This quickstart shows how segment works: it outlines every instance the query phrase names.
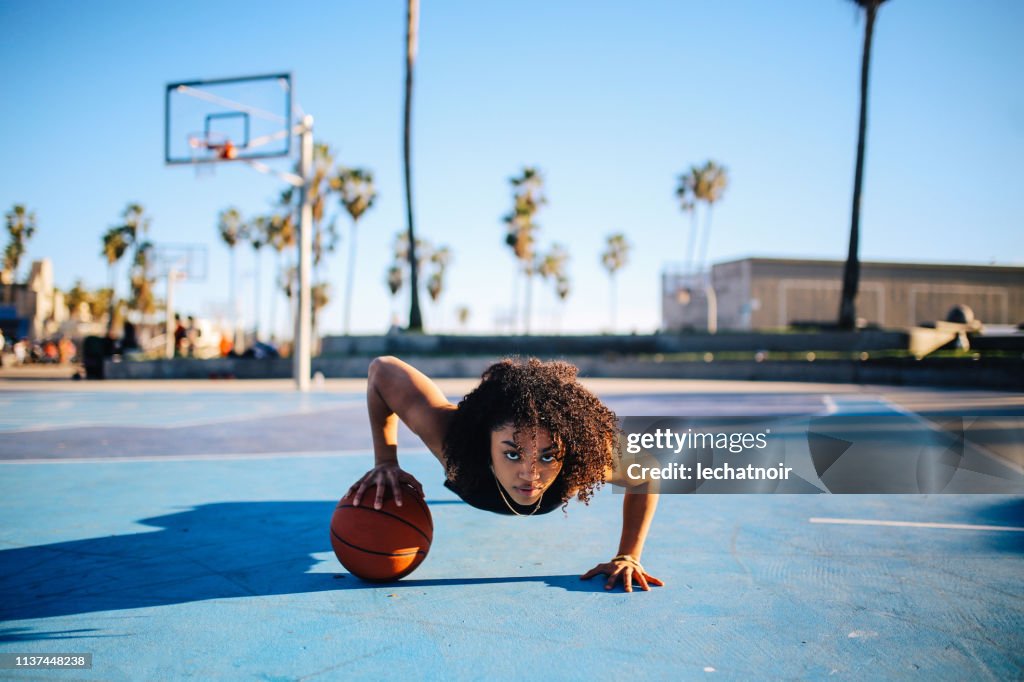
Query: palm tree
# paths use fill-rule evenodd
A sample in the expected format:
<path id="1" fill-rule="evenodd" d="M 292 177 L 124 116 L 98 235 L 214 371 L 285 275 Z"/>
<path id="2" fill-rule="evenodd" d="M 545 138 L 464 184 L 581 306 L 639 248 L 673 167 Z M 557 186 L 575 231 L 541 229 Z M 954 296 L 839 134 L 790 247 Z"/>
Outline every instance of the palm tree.
<path id="1" fill-rule="evenodd" d="M 394 324 L 397 324 L 398 315 L 396 308 L 397 297 L 404 283 L 404 270 L 402 265 L 396 261 L 388 268 L 385 281 L 389 291 L 392 300 L 391 311 L 391 318 Z"/>
<path id="2" fill-rule="evenodd" d="M 129 203 L 122 213 L 123 224 L 109 228 L 103 237 L 103 249 L 102 253 L 107 259 L 108 265 L 111 269 L 111 286 L 110 315 L 108 323 L 108 332 L 113 328 L 117 303 L 115 294 L 116 288 L 113 278 L 116 264 L 129 248 L 133 249 L 132 265 L 139 263 L 139 249 L 150 242 L 142 241 L 142 237 L 147 233 L 151 220 L 145 213 L 144 207 L 138 203 Z M 130 267 L 129 275 L 130 285 L 133 274 Z"/>
<path id="3" fill-rule="evenodd" d="M 297 303 L 295 299 L 297 293 L 298 283 L 298 270 L 297 266 L 293 264 L 286 267 L 279 272 L 277 282 L 279 289 L 285 296 L 289 304 L 289 308 L 293 321 L 296 317 L 296 311 Z"/>
<path id="4" fill-rule="evenodd" d="M 116 302 L 116 265 L 124 255 L 129 245 L 123 232 L 118 227 L 110 227 L 102 237 L 103 248 L 101 253 L 107 260 L 110 285 L 108 331 L 113 328 L 114 317 Z"/>
<path id="5" fill-rule="evenodd" d="M 570 289 L 568 275 L 566 270 L 569 254 L 564 246 L 556 242 L 552 246 L 550 251 L 539 258 L 536 269 L 541 278 L 545 280 L 551 277 L 554 281 L 554 291 L 556 296 L 563 305 L 569 294 Z"/>
<path id="6" fill-rule="evenodd" d="M 238 318 L 239 314 L 236 290 L 236 253 L 235 248 L 246 232 L 246 227 L 239 210 L 233 206 L 221 211 L 218 217 L 218 233 L 229 249 L 230 259 L 229 287 L 232 316 L 234 322 L 233 329 L 238 330 Z"/>
<path id="7" fill-rule="evenodd" d="M 287 249 L 294 248 L 297 242 L 297 235 L 293 213 L 288 212 L 272 214 L 268 227 L 268 239 L 270 244 L 275 251 L 275 280 L 280 281 L 283 275 L 282 253 Z M 274 295 L 271 301 L 271 337 L 276 341 L 277 317 L 277 304 L 278 296 Z"/>
<path id="8" fill-rule="evenodd" d="M 565 268 L 566 264 L 569 259 L 569 255 L 564 246 L 556 242 L 552 246 L 551 250 L 540 258 L 536 268 L 539 275 L 545 280 L 550 277 L 556 279 L 565 274 Z"/>
<path id="9" fill-rule="evenodd" d="M 505 243 L 511 248 L 520 265 L 516 280 L 526 279 L 525 331 L 529 335 L 530 327 L 532 288 L 532 278 L 536 271 L 535 262 L 535 232 L 539 227 L 533 219 L 540 206 L 546 204 L 547 200 L 543 192 L 543 176 L 535 167 L 525 167 L 521 176 L 510 178 L 510 182 L 513 188 L 514 209 L 502 219 L 506 226 Z M 518 294 L 515 300 L 513 316 L 517 318 Z"/>
<path id="10" fill-rule="evenodd" d="M 316 141 L 313 150 L 312 174 L 309 181 L 308 195 L 312 210 L 313 233 L 312 237 L 313 279 L 319 280 L 321 263 L 326 253 L 333 252 L 337 244 L 336 216 L 333 216 L 324 228 L 324 223 L 330 203 L 329 199 L 334 193 L 334 152 L 328 144 Z M 299 194 L 294 187 L 289 187 L 281 192 L 278 208 L 285 211 L 295 211 L 293 204 Z M 296 166 L 296 173 L 302 172 Z"/>
<path id="11" fill-rule="evenodd" d="M 707 253 L 710 241 L 712 210 L 714 204 L 721 199 L 729 181 L 727 169 L 709 159 L 696 175 L 696 181 L 694 189 L 694 195 L 696 200 L 705 202 L 706 206 L 705 217 L 705 228 L 702 243 L 699 266 L 702 273 L 707 267 Z"/>
<path id="12" fill-rule="evenodd" d="M 329 304 L 331 291 L 329 282 L 316 282 L 311 287 L 312 315 L 312 336 L 315 346 L 312 351 L 319 354 L 319 339 L 318 326 L 319 312 Z"/>
<path id="13" fill-rule="evenodd" d="M 860 266 L 858 253 L 859 249 L 859 231 L 861 198 L 867 127 L 867 107 L 870 57 L 874 25 L 878 10 L 885 0 L 853 0 L 865 12 L 866 20 L 862 56 L 860 88 L 860 102 L 858 136 L 849 245 L 847 258 L 844 269 L 843 282 L 838 320 L 838 325 L 841 329 L 852 330 L 856 323 L 856 313 L 855 302 L 859 285 Z"/>
<path id="14" fill-rule="evenodd" d="M 465 305 L 461 305 L 456 310 L 456 316 L 459 324 L 464 332 L 465 328 L 471 316 L 471 311 L 469 307 Z"/>
<path id="15" fill-rule="evenodd" d="M 444 277 L 447 268 L 451 261 L 451 253 L 449 247 L 442 246 L 432 251 L 430 258 L 430 262 L 434 266 L 434 270 L 429 277 L 427 283 L 427 292 L 436 307 L 444 288 Z M 438 313 L 435 328 L 440 329 L 441 325 L 440 315 Z"/>
<path id="16" fill-rule="evenodd" d="M 617 298 L 615 274 L 627 264 L 629 252 L 631 245 L 627 242 L 624 234 L 617 233 L 606 237 L 606 249 L 601 256 L 602 264 L 609 273 L 611 300 L 611 330 L 614 334 L 617 329 Z"/>
<path id="17" fill-rule="evenodd" d="M 262 273 L 262 265 L 261 250 L 269 241 L 268 232 L 269 218 L 265 216 L 258 216 L 245 225 L 244 237 L 253 248 L 254 256 L 254 331 L 256 340 L 260 340 L 261 314 L 260 288 Z"/>
<path id="18" fill-rule="evenodd" d="M 128 243 L 137 248 L 141 248 L 143 242 L 140 241 L 141 237 L 147 234 L 151 222 L 151 218 L 145 215 L 145 209 L 140 203 L 130 203 L 126 207 L 122 214 L 123 224 L 119 227 L 125 232 Z"/>
<path id="19" fill-rule="evenodd" d="M 113 293 L 111 289 L 107 287 L 102 287 L 94 292 L 89 302 L 90 312 L 93 318 L 97 320 L 106 312 L 110 309 L 110 303 L 113 297 Z"/>
<path id="20" fill-rule="evenodd" d="M 404 109 L 403 146 L 404 174 L 406 195 L 408 254 L 411 285 L 411 296 L 409 326 L 410 331 L 421 332 L 423 327 L 418 294 L 418 260 L 416 250 L 417 241 L 414 228 L 411 171 L 411 116 L 414 64 L 417 51 L 419 0 L 408 0 L 407 6 L 406 61 Z"/>
<path id="21" fill-rule="evenodd" d="M 318 142 L 314 144 L 312 176 L 310 180 L 309 196 L 312 209 L 313 224 L 318 225 L 322 222 L 328 206 L 328 200 L 335 190 L 332 176 L 335 153 L 327 143 Z M 282 203 L 290 203 L 295 188 L 288 188 L 282 194 Z"/>
<path id="22" fill-rule="evenodd" d="M 86 308 L 91 310 L 91 306 L 93 298 L 93 294 L 86 289 L 82 280 L 77 279 L 71 289 L 64 293 L 64 302 L 69 312 L 69 316 L 77 318 L 80 309 L 84 303 Z"/>
<path id="23" fill-rule="evenodd" d="M 685 261 L 686 273 L 693 273 L 698 226 L 696 208 L 696 196 L 695 191 L 700 175 L 700 168 L 692 165 L 690 171 L 679 176 L 676 195 L 680 202 L 680 207 L 683 212 L 690 214 L 690 229 Z"/>
<path id="24" fill-rule="evenodd" d="M 349 254 L 345 300 L 343 333 L 347 336 L 350 332 L 350 324 L 351 302 L 356 261 L 357 226 L 360 218 L 373 204 L 377 196 L 371 171 L 360 168 L 341 168 L 331 184 L 339 194 L 341 202 L 352 218 L 352 229 L 350 237 Z"/>
<path id="25" fill-rule="evenodd" d="M 37 226 L 35 213 L 27 211 L 25 205 L 15 204 L 6 215 L 6 226 L 10 240 L 4 252 L 2 275 L 0 281 L 5 285 L 6 303 L 10 304 L 13 299 L 13 285 L 15 280 L 17 269 L 24 254 L 26 242 L 32 237 Z"/>
<path id="26" fill-rule="evenodd" d="M 131 296 L 129 307 L 136 312 L 139 317 L 138 322 L 144 321 L 145 316 L 152 315 L 156 310 L 156 300 L 153 292 L 155 279 L 152 273 L 154 250 L 153 242 L 146 240 L 138 244 L 130 272 Z"/>
<path id="27" fill-rule="evenodd" d="M 404 283 L 404 273 L 407 268 L 411 271 L 412 260 L 411 251 L 409 244 L 407 232 L 400 232 L 395 235 L 393 243 L 393 259 L 392 266 L 388 269 L 387 283 L 392 296 L 396 296 Z M 414 263 L 417 271 L 421 270 L 424 264 L 430 257 L 433 251 L 432 245 L 425 240 L 417 239 L 415 245 L 415 259 Z"/>

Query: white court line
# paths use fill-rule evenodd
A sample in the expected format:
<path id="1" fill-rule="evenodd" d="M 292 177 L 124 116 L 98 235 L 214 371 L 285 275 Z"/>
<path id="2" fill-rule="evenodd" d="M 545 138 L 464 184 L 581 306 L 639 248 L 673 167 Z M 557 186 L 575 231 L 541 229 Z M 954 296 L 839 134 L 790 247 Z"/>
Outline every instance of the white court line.
<path id="1" fill-rule="evenodd" d="M 853 519 L 831 518 L 811 517 L 809 523 L 878 526 L 923 528 L 987 531 L 1014 532 L 1024 532 L 1024 527 L 1000 526 L 947 523 L 920 522 L 862 519 Z"/>
<path id="2" fill-rule="evenodd" d="M 888 408 L 923 425 L 930 430 L 942 435 L 951 440 L 956 437 L 940 428 L 937 424 L 914 412 L 882 396 L 877 396 L 878 400 Z M 976 452 L 989 459 L 1020 474 L 1024 474 L 1024 467 L 1009 459 L 993 452 L 984 446 L 964 438 L 963 443 L 965 447 L 969 447 Z"/>
<path id="3" fill-rule="evenodd" d="M 239 414 L 220 417 L 203 417 L 167 424 L 136 424 L 120 421 L 90 420 L 87 416 L 84 420 L 61 423 L 35 424 L 24 426 L 17 425 L 8 429 L 0 428 L 0 434 L 37 433 L 41 432 L 95 428 L 125 428 L 159 430 L 168 430 L 235 423 L 281 417 L 302 416 L 309 416 L 331 411 L 342 405 L 346 407 L 357 405 L 358 401 L 354 399 L 330 405 L 306 410 L 274 412 L 255 414 Z"/>

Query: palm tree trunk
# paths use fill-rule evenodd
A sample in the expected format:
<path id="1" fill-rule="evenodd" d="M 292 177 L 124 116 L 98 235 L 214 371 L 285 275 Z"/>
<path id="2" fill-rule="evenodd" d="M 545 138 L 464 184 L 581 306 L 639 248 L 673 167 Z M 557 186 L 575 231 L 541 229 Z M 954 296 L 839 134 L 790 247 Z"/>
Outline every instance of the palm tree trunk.
<path id="1" fill-rule="evenodd" d="M 110 298 L 109 307 L 107 332 L 109 336 L 113 329 L 116 304 L 116 262 L 109 264 L 109 272 L 111 293 Z"/>
<path id="2" fill-rule="evenodd" d="M 509 331 L 513 334 L 517 333 L 520 327 L 519 320 L 519 302 L 521 295 L 520 291 L 521 287 L 521 268 L 516 268 L 514 276 L 511 315 L 509 323 Z"/>
<path id="3" fill-rule="evenodd" d="M 261 316 L 260 286 L 261 274 L 261 254 L 260 250 L 254 250 L 255 258 L 254 289 L 254 300 L 255 304 L 254 315 L 254 340 L 258 341 L 260 336 Z"/>
<path id="4" fill-rule="evenodd" d="M 525 335 L 530 335 L 531 331 L 532 305 L 533 273 L 531 270 L 525 270 L 524 272 L 526 279 L 526 292 L 525 315 Z"/>
<path id="5" fill-rule="evenodd" d="M 614 273 L 609 273 L 610 283 L 611 307 L 611 332 L 614 334 L 617 330 L 617 300 L 616 283 Z"/>
<path id="6" fill-rule="evenodd" d="M 701 272 L 703 272 L 706 280 L 707 276 L 707 261 L 710 238 L 712 223 L 712 204 L 708 202 L 705 223 L 705 227 L 701 249 L 700 261 L 699 263 Z"/>
<path id="7" fill-rule="evenodd" d="M 698 225 L 696 207 L 691 210 L 691 225 L 687 255 L 687 274 L 692 274 L 694 271 L 694 264 L 696 256 Z"/>
<path id="8" fill-rule="evenodd" d="M 271 304 L 270 323 L 271 327 L 270 334 L 270 340 L 276 343 L 277 339 L 276 335 L 277 325 L 277 307 L 278 293 L 276 284 L 281 275 L 281 251 L 277 250 L 275 256 L 275 269 L 273 277 L 273 284 L 271 290 Z"/>
<path id="9" fill-rule="evenodd" d="M 419 302 L 418 277 L 413 211 L 411 176 L 411 116 L 413 81 L 413 70 L 417 47 L 417 32 L 419 8 L 419 0 L 408 0 L 407 27 L 407 50 L 405 90 L 403 144 L 404 158 L 404 175 L 405 181 L 409 251 L 411 295 L 409 330 L 419 332 L 423 331 L 423 325 Z"/>
<path id="10" fill-rule="evenodd" d="M 229 274 L 230 280 L 229 284 L 232 328 L 232 346 L 234 349 L 239 342 L 237 330 L 239 314 L 236 287 L 236 252 L 234 246 L 230 246 L 230 270 Z"/>
<path id="11" fill-rule="evenodd" d="M 851 330 L 855 328 L 856 316 L 855 300 L 858 292 L 860 268 L 859 257 L 859 227 L 863 172 L 866 140 L 868 93 L 870 55 L 874 23 L 878 6 L 878 2 L 871 2 L 865 5 L 866 21 L 861 71 L 859 124 L 849 245 L 844 271 L 838 323 L 841 329 Z"/>
<path id="12" fill-rule="evenodd" d="M 347 337 L 350 333 L 350 324 L 351 304 L 354 279 L 354 271 L 356 260 L 357 220 L 353 220 L 350 242 L 349 257 L 345 298 L 344 321 L 343 333 Z"/>

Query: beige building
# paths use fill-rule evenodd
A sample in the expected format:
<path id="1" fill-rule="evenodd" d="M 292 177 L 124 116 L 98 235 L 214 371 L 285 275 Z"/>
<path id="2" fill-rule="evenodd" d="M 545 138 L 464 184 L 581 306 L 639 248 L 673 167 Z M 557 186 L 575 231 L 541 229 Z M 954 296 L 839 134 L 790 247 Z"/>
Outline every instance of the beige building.
<path id="1" fill-rule="evenodd" d="M 797 323 L 810 322 L 835 323 L 838 313 L 844 263 L 839 261 L 763 258 L 749 258 L 715 264 L 710 273 L 711 293 L 704 285 L 704 277 L 668 271 L 662 274 L 662 328 L 668 331 L 708 329 L 708 292 L 717 309 L 718 330 L 762 330 L 782 328 Z M 1024 267 L 936 264 L 862 262 L 856 315 L 866 324 L 889 328 L 903 328 L 944 319 L 954 305 L 967 304 L 982 323 L 990 325 L 1016 325 L 1024 322 Z"/>
<path id="2" fill-rule="evenodd" d="M 67 310 L 62 292 L 55 288 L 54 283 L 52 263 L 48 258 L 32 262 L 31 271 L 25 284 L 0 284 L 0 306 L 9 306 L 14 308 L 16 318 L 27 321 L 26 335 L 33 340 L 44 339 L 57 333 L 61 325 L 68 317 Z M 5 320 L 5 328 L 9 322 L 14 329 L 16 320 Z M 16 334 L 10 333 L 12 340 Z"/>

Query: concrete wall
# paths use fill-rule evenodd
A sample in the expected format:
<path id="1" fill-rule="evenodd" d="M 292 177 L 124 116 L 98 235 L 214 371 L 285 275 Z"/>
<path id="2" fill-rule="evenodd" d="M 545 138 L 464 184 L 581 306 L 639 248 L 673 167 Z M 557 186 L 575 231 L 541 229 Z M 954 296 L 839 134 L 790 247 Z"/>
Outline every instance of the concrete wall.
<path id="1" fill-rule="evenodd" d="M 789 352 L 830 350 L 841 351 L 869 351 L 907 347 L 908 335 L 902 332 L 863 331 L 854 333 L 835 332 L 782 334 L 770 333 L 723 334 L 711 335 L 702 333 L 638 335 L 536 336 L 438 336 L 417 335 L 325 337 L 322 341 L 322 356 L 393 355 L 500 356 L 518 354 L 550 357 L 564 355 L 632 355 L 764 350 Z"/>
<path id="2" fill-rule="evenodd" d="M 1024 390 L 1024 359 L 986 359 L 973 362 L 955 359 L 893 360 L 765 361 L 661 362 L 631 358 L 570 356 L 565 358 L 578 366 L 582 377 L 702 379 L 753 381 L 796 381 L 830 383 L 885 384 L 981 389 Z M 224 358 L 207 360 L 182 359 L 140 362 L 105 362 L 105 376 L 110 379 L 159 379 L 290 378 L 293 367 L 288 359 L 264 360 Z M 403 358 L 431 377 L 438 378 L 479 377 L 485 368 L 499 357 L 465 357 L 459 358 L 404 356 Z M 371 357 L 317 358 L 313 360 L 313 372 L 322 372 L 326 378 L 365 378 Z"/>

